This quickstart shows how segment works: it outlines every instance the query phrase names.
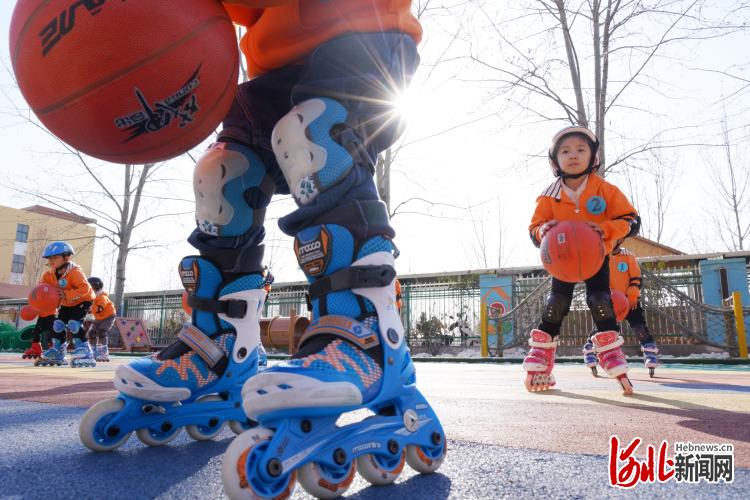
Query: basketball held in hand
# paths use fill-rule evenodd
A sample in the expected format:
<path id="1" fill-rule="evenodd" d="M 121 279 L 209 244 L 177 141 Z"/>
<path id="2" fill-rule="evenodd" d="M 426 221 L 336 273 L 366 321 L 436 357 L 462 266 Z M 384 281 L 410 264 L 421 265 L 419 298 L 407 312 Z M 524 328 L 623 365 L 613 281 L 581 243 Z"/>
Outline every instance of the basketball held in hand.
<path id="1" fill-rule="evenodd" d="M 604 245 L 601 236 L 591 226 L 581 221 L 560 221 L 549 229 L 543 237 L 540 248 L 542 264 L 551 275 L 561 281 L 572 283 L 584 281 L 595 275 L 600 269 L 604 261 L 605 255 Z"/>

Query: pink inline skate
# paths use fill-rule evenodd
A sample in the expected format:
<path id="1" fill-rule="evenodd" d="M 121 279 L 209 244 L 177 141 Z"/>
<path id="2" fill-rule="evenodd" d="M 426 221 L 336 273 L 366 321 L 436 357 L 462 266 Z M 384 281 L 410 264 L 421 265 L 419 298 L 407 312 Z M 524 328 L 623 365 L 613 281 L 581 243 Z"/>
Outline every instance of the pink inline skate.
<path id="1" fill-rule="evenodd" d="M 523 368 L 527 373 L 525 384 L 528 391 L 533 392 L 544 391 L 552 388 L 556 382 L 554 377 L 551 372 L 554 366 L 554 361 L 557 342 L 547 333 L 537 329 L 531 330 L 531 335 L 528 343 L 531 349 L 523 361 Z"/>
<path id="2" fill-rule="evenodd" d="M 627 375 L 628 367 L 625 356 L 620 347 L 624 341 L 622 337 L 615 331 L 605 331 L 598 333 L 591 338 L 600 365 L 609 377 L 616 378 L 621 385 L 625 395 L 633 395 L 633 386 Z"/>

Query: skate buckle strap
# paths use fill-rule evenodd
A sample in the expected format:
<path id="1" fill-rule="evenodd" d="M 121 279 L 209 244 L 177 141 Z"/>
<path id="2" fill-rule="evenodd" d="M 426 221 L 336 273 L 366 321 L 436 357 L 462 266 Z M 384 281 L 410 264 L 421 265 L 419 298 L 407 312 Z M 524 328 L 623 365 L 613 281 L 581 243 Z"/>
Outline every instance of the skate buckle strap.
<path id="1" fill-rule="evenodd" d="M 372 348 L 380 343 L 378 335 L 365 325 L 351 318 L 338 315 L 326 315 L 312 322 L 308 327 L 298 343 L 302 346 L 306 340 L 312 336 L 321 334 L 337 336 L 348 341 L 365 350 Z"/>
<path id="2" fill-rule="evenodd" d="M 528 341 L 528 345 L 532 347 L 549 348 L 556 348 L 558 344 L 559 343 L 555 340 L 554 340 L 550 342 L 542 342 L 534 341 L 531 337 Z"/>
<path id="3" fill-rule="evenodd" d="M 225 353 L 214 343 L 212 339 L 207 336 L 199 329 L 192 325 L 185 325 L 176 337 L 183 342 L 195 352 L 207 363 L 210 368 L 214 368 L 225 357 Z"/>
<path id="4" fill-rule="evenodd" d="M 230 318 L 244 318 L 247 311 L 247 302 L 243 300 L 221 300 L 201 298 L 194 295 L 188 295 L 187 302 L 190 307 L 197 310 L 209 312 L 217 314 L 223 314 Z"/>
<path id="5" fill-rule="evenodd" d="M 598 353 L 602 353 L 610 350 L 618 348 L 624 344 L 624 340 L 622 336 L 618 336 L 616 340 L 612 343 L 601 346 L 594 346 L 594 352 Z"/>
<path id="6" fill-rule="evenodd" d="M 375 288 L 387 286 L 392 283 L 396 276 L 396 271 L 391 265 L 367 265 L 365 266 L 353 266 L 342 269 L 317 280 L 309 286 L 309 293 L 312 298 L 320 297 L 332 292 L 343 290 L 350 290 L 354 288 Z"/>

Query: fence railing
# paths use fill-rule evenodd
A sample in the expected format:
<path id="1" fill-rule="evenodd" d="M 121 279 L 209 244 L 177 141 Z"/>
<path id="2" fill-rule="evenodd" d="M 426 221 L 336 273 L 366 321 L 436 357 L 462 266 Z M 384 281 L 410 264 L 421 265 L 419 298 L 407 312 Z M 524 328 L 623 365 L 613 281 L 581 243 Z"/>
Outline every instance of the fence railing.
<path id="1" fill-rule="evenodd" d="M 731 309 L 708 306 L 702 303 L 700 275 L 696 266 L 688 266 L 677 269 L 644 265 L 642 299 L 649 328 L 661 345 L 684 345 L 705 344 L 724 348 L 734 352 L 737 348 L 735 321 Z M 409 345 L 437 352 L 446 347 L 479 347 L 481 328 L 479 274 L 474 273 L 415 277 L 402 276 L 402 317 Z M 513 276 L 513 302 L 511 310 L 496 320 L 502 325 L 498 342 L 490 346 L 491 355 L 525 343 L 530 330 L 538 324 L 550 287 L 550 277 L 542 270 L 528 270 Z M 164 346 L 174 341 L 181 327 L 190 318 L 181 308 L 181 290 L 126 294 L 123 316 L 141 318 L 155 346 Z M 584 286 L 576 286 L 570 313 L 563 324 L 560 340 L 562 346 L 583 345 L 594 325 L 586 304 Z M 297 314 L 307 314 L 306 287 L 304 283 L 276 284 L 270 294 L 263 313 L 264 317 L 288 316 L 293 308 Z M 0 321 L 19 309 L 27 302 L 23 300 L 1 300 L 0 305 Z M 628 326 L 622 325 L 627 346 L 638 342 Z M 750 303 L 744 309 L 745 318 L 750 316 Z M 116 345 L 116 332 L 111 338 Z M 502 334 L 511 330 L 511 335 Z"/>

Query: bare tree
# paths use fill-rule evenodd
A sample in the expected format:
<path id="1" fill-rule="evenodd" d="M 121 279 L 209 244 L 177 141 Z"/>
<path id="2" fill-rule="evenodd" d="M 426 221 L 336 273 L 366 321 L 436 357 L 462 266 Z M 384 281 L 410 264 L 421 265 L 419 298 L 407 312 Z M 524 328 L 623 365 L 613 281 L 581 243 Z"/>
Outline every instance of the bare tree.
<path id="1" fill-rule="evenodd" d="M 729 250 L 743 250 L 748 247 L 747 242 L 750 235 L 750 194 L 747 189 L 750 184 L 750 168 L 746 157 L 737 158 L 740 145 L 732 141 L 730 130 L 725 116 L 721 123 L 723 161 L 718 164 L 712 161 L 710 171 L 713 185 L 715 189 L 717 203 L 716 211 L 712 216 L 722 241 Z M 748 140 L 745 136 L 741 144 Z"/>
<path id="2" fill-rule="evenodd" d="M 666 57 L 668 48 L 688 41 L 721 36 L 744 29 L 744 24 L 730 17 L 731 11 L 740 12 L 747 8 L 744 4 L 729 8 L 722 6 L 718 9 L 725 17 L 715 22 L 707 19 L 710 5 L 709 0 L 591 0 L 574 2 L 567 0 L 528 0 L 517 7 L 487 2 L 479 3 L 477 13 L 484 18 L 482 42 L 473 42 L 470 57 L 486 70 L 489 76 L 477 81 L 491 86 L 493 95 L 524 109 L 532 120 L 553 121 L 584 126 L 594 130 L 600 141 L 601 175 L 625 159 L 626 155 L 607 161 L 607 135 L 608 115 L 615 110 L 627 113 L 652 113 L 639 102 L 626 100 L 633 89 L 658 93 L 652 72 L 654 62 L 661 57 Z"/>

